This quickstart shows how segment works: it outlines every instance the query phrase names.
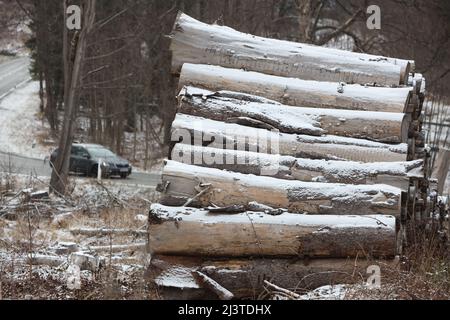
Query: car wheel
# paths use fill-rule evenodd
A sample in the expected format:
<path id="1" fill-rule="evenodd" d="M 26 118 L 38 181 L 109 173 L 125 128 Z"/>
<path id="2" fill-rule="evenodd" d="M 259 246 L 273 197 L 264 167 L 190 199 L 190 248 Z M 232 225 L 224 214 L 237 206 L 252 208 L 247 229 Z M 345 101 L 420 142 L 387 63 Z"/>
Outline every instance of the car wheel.
<path id="1" fill-rule="evenodd" d="M 126 179 L 128 176 L 128 174 L 126 173 L 121 173 L 121 175 L 120 175 L 122 179 Z"/>
<path id="2" fill-rule="evenodd" d="M 96 178 L 98 174 L 98 165 L 94 165 L 91 169 L 90 176 Z"/>

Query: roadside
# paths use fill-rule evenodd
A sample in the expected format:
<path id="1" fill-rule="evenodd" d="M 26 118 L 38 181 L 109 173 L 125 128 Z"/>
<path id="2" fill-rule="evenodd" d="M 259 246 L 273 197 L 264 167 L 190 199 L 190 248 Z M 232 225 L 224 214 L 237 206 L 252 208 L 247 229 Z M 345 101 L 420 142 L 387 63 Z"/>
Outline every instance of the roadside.
<path id="1" fill-rule="evenodd" d="M 34 158 L 43 159 L 48 155 L 53 146 L 51 145 L 45 146 L 38 142 L 39 137 L 45 137 L 49 130 L 48 126 L 39 113 L 39 95 L 38 97 L 39 84 L 35 81 L 31 81 L 15 91 L 0 101 L 0 151 L 8 153 L 12 153 Z"/>

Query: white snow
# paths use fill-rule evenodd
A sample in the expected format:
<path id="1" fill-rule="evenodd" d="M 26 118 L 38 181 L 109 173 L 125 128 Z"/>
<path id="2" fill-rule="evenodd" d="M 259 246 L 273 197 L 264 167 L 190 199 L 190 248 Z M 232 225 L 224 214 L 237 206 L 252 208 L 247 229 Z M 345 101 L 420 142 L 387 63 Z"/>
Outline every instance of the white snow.
<path id="1" fill-rule="evenodd" d="M 349 290 L 349 286 L 340 284 L 341 285 L 328 285 L 320 287 L 308 293 L 301 296 L 298 300 L 344 300 L 346 295 Z"/>
<path id="2" fill-rule="evenodd" d="M 182 267 L 172 267 L 167 270 L 163 272 L 155 279 L 155 283 L 160 286 L 163 287 L 186 289 L 199 289 L 200 287 L 191 273 L 195 270 L 190 268 Z"/>
<path id="3" fill-rule="evenodd" d="M 0 101 L 0 152 L 8 152 L 30 157 L 42 159 L 49 156 L 52 149 L 51 147 L 45 147 L 38 143 L 38 135 L 48 131 L 47 123 L 39 118 L 39 105 L 40 103 L 38 94 L 39 88 L 39 82 L 33 81 L 16 90 Z"/>

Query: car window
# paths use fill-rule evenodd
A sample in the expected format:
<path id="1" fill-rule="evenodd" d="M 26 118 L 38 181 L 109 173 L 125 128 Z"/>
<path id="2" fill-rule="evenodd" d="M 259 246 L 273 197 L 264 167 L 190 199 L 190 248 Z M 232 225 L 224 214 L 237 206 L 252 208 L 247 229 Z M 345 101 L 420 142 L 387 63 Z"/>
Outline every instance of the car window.
<path id="1" fill-rule="evenodd" d="M 89 154 L 88 153 L 84 148 L 76 146 L 73 146 L 71 150 L 71 154 L 75 156 L 81 157 L 85 157 Z"/>
<path id="2" fill-rule="evenodd" d="M 104 157 L 102 158 L 114 157 L 116 156 L 113 152 L 105 148 L 89 148 L 88 150 L 91 155 L 95 157 Z"/>

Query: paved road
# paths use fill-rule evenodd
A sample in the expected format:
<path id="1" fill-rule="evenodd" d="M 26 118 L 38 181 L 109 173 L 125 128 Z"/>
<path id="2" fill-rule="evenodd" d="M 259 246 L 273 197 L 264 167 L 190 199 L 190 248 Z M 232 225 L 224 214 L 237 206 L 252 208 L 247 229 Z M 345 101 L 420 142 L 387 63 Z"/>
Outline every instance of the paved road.
<path id="1" fill-rule="evenodd" d="M 4 153 L 0 152 L 0 172 L 5 172 L 29 175 L 30 174 L 45 177 L 51 177 L 51 170 L 48 161 L 37 159 L 29 158 L 22 156 Z M 142 185 L 152 187 L 156 187 L 161 175 L 154 173 L 139 173 L 136 172 L 131 174 L 126 180 L 113 178 L 108 180 L 119 184 L 134 185 Z"/>
<path id="2" fill-rule="evenodd" d="M 0 100 L 6 95 L 12 91 L 17 86 L 21 84 L 30 79 L 29 69 L 30 61 L 28 57 L 20 57 L 18 58 L 14 58 L 5 62 L 0 64 Z"/>
<path id="3" fill-rule="evenodd" d="M 17 87 L 30 79 L 29 68 L 30 61 L 28 57 L 21 57 L 12 59 L 0 64 L 0 100 L 13 91 Z M 35 174 L 39 176 L 50 177 L 51 175 L 51 170 L 48 163 L 43 160 L 35 159 L 20 155 L 13 155 L 0 152 L 0 172 L 7 172 L 23 174 Z M 135 185 L 137 184 L 155 187 L 159 180 L 159 175 L 148 173 L 133 173 L 127 180 L 117 179 L 110 180 L 118 183 L 130 185 Z"/>

